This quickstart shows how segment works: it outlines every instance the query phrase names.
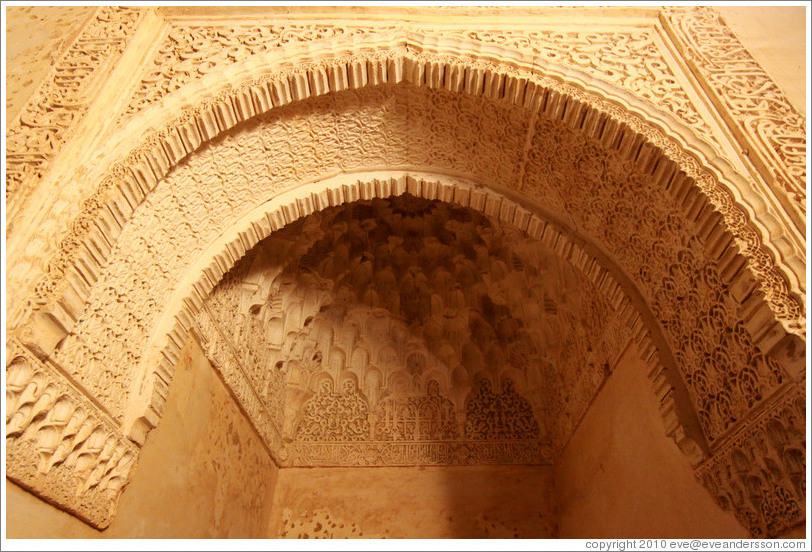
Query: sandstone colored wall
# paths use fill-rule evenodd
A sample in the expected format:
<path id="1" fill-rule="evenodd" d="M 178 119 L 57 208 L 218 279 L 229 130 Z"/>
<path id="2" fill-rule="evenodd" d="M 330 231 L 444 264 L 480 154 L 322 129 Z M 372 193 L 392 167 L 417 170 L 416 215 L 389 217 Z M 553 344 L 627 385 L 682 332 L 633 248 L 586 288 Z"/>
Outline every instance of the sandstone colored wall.
<path id="1" fill-rule="evenodd" d="M 7 486 L 6 518 L 9 538 L 253 538 L 266 536 L 277 471 L 264 447 L 203 355 L 196 342 L 190 341 L 183 350 L 170 391 L 164 417 L 159 425 L 149 436 L 130 483 L 119 501 L 118 512 L 110 527 L 102 533 L 42 501 L 10 482 Z"/>
<path id="2" fill-rule="evenodd" d="M 641 362 L 633 347 L 629 347 L 577 429 L 556 465 L 555 481 L 559 511 L 560 538 L 748 538 L 748 534 L 731 515 L 721 510 L 694 477 L 687 458 L 665 434 L 655 398 Z"/>
<path id="3" fill-rule="evenodd" d="M 291 538 L 515 538 L 551 538 L 555 533 L 551 469 L 543 466 L 459 466 L 453 467 L 319 468 L 288 468 L 280 470 L 269 536 Z"/>

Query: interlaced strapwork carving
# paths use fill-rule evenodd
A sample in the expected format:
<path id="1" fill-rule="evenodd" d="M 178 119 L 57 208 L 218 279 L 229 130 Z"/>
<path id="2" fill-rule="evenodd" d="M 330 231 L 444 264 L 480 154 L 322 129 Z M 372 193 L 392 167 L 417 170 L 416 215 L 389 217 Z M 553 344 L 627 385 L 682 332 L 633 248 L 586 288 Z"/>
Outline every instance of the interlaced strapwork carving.
<path id="1" fill-rule="evenodd" d="M 6 139 L 6 197 L 9 207 L 8 218 L 12 218 L 42 177 L 50 162 L 70 137 L 86 113 L 105 76 L 114 66 L 134 32 L 141 13 L 138 8 L 105 6 L 100 8 L 73 44 L 56 64 L 31 101 L 26 104 L 17 120 L 10 121 Z"/>

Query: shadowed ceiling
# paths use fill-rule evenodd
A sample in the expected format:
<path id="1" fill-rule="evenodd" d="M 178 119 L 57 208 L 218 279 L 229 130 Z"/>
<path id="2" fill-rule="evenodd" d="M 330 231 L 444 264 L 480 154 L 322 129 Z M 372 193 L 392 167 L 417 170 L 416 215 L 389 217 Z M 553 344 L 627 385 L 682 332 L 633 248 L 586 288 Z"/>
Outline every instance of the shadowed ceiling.
<path id="1" fill-rule="evenodd" d="M 214 290 L 198 320 L 198 330 L 215 365 L 224 365 L 223 354 L 232 354 L 259 401 L 269 420 L 286 444 L 283 456 L 294 464 L 411 464 L 403 454 L 433 457 L 439 463 L 548 463 L 568 440 L 629 337 L 609 301 L 581 273 L 554 252 L 515 228 L 469 209 L 407 195 L 359 202 L 315 213 L 272 234 L 247 254 Z M 407 452 L 405 445 L 423 443 L 424 453 Z"/>

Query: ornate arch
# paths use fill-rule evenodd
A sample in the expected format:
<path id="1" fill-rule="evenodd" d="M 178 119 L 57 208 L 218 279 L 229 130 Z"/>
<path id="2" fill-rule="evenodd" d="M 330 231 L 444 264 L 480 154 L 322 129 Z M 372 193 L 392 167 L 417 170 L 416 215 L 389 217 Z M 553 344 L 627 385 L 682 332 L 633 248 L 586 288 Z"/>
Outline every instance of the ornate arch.
<path id="1" fill-rule="evenodd" d="M 751 371 L 760 402 L 737 391 L 746 405 L 726 420 L 706 411 L 716 395 L 695 390 L 707 384 L 694 376 L 691 395 L 709 451 L 693 458 L 706 471 L 738 440 L 749 439 L 759 424 L 737 424 L 737 420 L 776 401 L 793 400 L 798 387 L 788 382 L 802 376 L 803 300 L 790 291 L 800 287 L 799 264 L 774 236 L 780 231 L 756 215 L 764 210 L 721 183 L 719 172 L 704 161 L 699 140 L 670 137 L 662 129 L 680 124 L 637 101 L 553 70 L 546 75 L 500 49 L 439 45 L 411 36 L 381 49 L 378 43 L 337 57 L 333 51 L 268 73 L 260 58 L 231 73 L 240 84 L 221 89 L 152 133 L 122 161 L 112 166 L 61 244 L 35 294 L 28 344 L 50 357 L 89 390 L 98 390 L 103 382 L 85 379 L 70 366 L 98 367 L 97 351 L 82 341 L 90 329 L 143 326 L 140 344 L 159 345 L 159 353 L 143 359 L 121 350 L 117 358 L 130 359 L 144 367 L 157 366 L 154 379 L 130 380 L 132 385 L 147 383 L 133 396 L 146 397 L 153 413 L 146 412 L 141 426 L 114 401 L 99 400 L 115 424 L 124 423 L 131 438 L 142 442 L 145 428 L 157 422 L 177 349 L 190 326 L 188 316 L 223 273 L 265 233 L 336 201 L 347 203 L 363 193 L 386 193 L 387 184 L 352 185 L 338 191 L 304 195 L 246 227 L 199 268 L 203 283 L 189 282 L 190 267 L 167 275 L 146 272 L 147 279 L 158 277 L 190 290 L 187 300 L 164 311 L 179 313 L 144 322 L 137 313 L 161 303 L 147 291 L 129 297 L 103 281 L 120 266 L 119 234 L 133 228 L 134 214 L 158 221 L 160 189 L 166 190 L 176 167 L 192 165 L 202 150 L 214 154 L 235 145 L 256 116 L 267 126 L 295 118 L 297 109 L 309 110 L 308 117 L 323 116 L 338 96 L 361 105 L 379 106 L 399 94 L 418 98 L 420 108 L 441 102 L 477 104 L 485 121 L 500 121 L 501 127 L 481 142 L 491 146 L 512 141 L 516 151 L 477 151 L 470 166 L 455 165 L 454 159 L 421 158 L 406 148 L 402 166 L 387 159 L 384 147 L 375 167 L 424 168 L 481 182 L 497 190 L 548 203 L 571 217 L 576 209 L 590 216 L 562 223 L 590 237 L 598 230 L 596 217 L 610 207 L 617 221 L 644 220 L 633 208 L 634 198 L 623 193 L 661 192 L 669 205 L 659 212 L 665 230 L 677 236 L 675 244 L 653 239 L 652 246 L 669 252 L 658 258 L 660 274 L 627 263 L 641 243 L 619 252 L 623 228 L 612 224 L 598 239 L 608 256 L 625 258 L 615 263 L 643 292 L 675 352 L 677 367 L 697 369 L 697 354 L 724 354 L 726 346 L 713 342 L 694 350 L 689 329 L 670 293 L 695 292 L 709 314 L 706 326 L 694 328 L 701 334 L 718 325 L 735 331 L 730 344 Z M 606 175 L 607 158 L 614 164 L 614 187 L 606 198 L 594 193 L 591 206 L 562 197 L 566 169 L 577 164 L 577 174 L 593 183 Z M 516 222 L 519 209 L 492 192 L 480 193 L 468 187 L 469 205 Z M 274 166 L 291 188 L 323 179 L 323 169 L 298 167 L 295 159 Z M 425 129 L 460 150 L 462 141 L 439 115 L 440 126 Z M 451 188 L 456 202 L 459 186 L 433 188 L 430 182 L 419 185 L 422 197 L 445 199 Z M 662 369 L 653 376 L 665 399 L 671 391 Z M 554 243 L 568 254 L 579 250 L 558 237 Z M 600 265 L 577 253 L 588 272 Z M 518 221 L 530 232 L 531 217 L 523 212 Z M 756 511 L 752 528 L 764 526 L 763 514 Z M 221 221 L 223 231 L 234 227 L 234 217 Z M 376 137 L 373 130 L 365 127 L 358 137 Z M 138 275 L 140 268 L 132 266 L 120 274 Z M 279 153 L 280 135 L 268 137 Z M 214 189 L 226 203 L 228 188 Z M 212 163 L 227 170 L 228 157 Z M 279 194 L 282 188 L 270 188 L 263 197 Z M 150 254 L 150 244 L 142 240 L 141 251 Z M 194 218 L 183 221 L 192 235 Z M 674 409 L 672 401 L 664 400 L 665 411 Z M 679 424 L 672 424 L 669 432 L 680 433 Z M 103 339 L 121 337 L 101 331 Z M 385 144 L 393 152 L 399 144 Z"/>

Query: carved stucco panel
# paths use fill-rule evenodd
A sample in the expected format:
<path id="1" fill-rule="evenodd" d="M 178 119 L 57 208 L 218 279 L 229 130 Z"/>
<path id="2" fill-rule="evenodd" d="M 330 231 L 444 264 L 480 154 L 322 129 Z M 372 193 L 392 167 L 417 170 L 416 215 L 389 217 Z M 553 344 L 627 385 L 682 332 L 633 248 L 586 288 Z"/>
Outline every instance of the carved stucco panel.
<path id="1" fill-rule="evenodd" d="M 430 91 L 430 97 L 414 93 L 410 87 L 382 87 L 318 98 L 312 103 L 281 108 L 212 142 L 177 168 L 169 178 L 146 199 L 122 233 L 112 253 L 113 263 L 91 290 L 89 304 L 94 306 L 79 317 L 72 333 L 54 355 L 70 369 L 72 375 L 96 394 L 115 417 L 121 418 L 134 368 L 139 365 L 147 348 L 149 329 L 171 290 L 171 275 L 178 273 L 233 220 L 281 190 L 330 172 L 368 167 L 431 166 L 475 176 L 486 181 L 513 182 L 525 133 L 519 106 L 502 109 L 483 107 L 488 101 L 480 97 L 457 97 L 439 90 Z M 412 133 L 426 138 L 420 141 L 405 140 Z M 501 148 L 491 148 L 488 144 L 501 144 Z M 113 354 L 109 347 L 122 348 Z M 125 325 L 115 320 L 129 320 Z"/>
<path id="2" fill-rule="evenodd" d="M 712 442 L 723 436 L 736 420 L 742 419 L 760 400 L 769 396 L 787 377 L 775 361 L 758 350 L 739 314 L 753 288 L 738 290 L 733 282 L 723 277 L 716 261 L 721 252 L 713 253 L 713 240 L 703 239 L 701 228 L 686 220 L 676 199 L 634 168 L 632 164 L 615 153 L 605 151 L 597 140 L 582 140 L 573 130 L 558 122 L 539 119 L 528 163 L 525 189 L 569 215 L 576 226 L 597 237 L 613 251 L 618 261 L 632 276 L 645 295 L 670 340 L 683 376 L 691 391 L 707 438 Z"/>
<path id="3" fill-rule="evenodd" d="M 139 448 L 122 434 L 120 429 L 54 367 L 39 360 L 14 339 L 6 341 L 6 474 L 10 479 L 98 528 L 105 528 L 114 516 L 118 497 L 136 461 Z"/>
<path id="4" fill-rule="evenodd" d="M 7 216 L 12 220 L 33 190 L 64 143 L 71 138 L 109 72 L 115 65 L 136 29 L 142 10 L 138 8 L 104 6 L 99 8 L 72 45 L 57 63 L 15 120 L 10 121 L 6 141 L 6 200 L 8 204 Z"/>
<path id="5" fill-rule="evenodd" d="M 597 101 L 599 107 L 620 120 L 628 120 L 629 125 L 660 146 L 665 148 L 666 154 L 688 168 L 689 173 L 698 177 L 697 185 L 723 216 L 724 221 L 736 238 L 743 254 L 751 260 L 750 266 L 763 282 L 762 287 L 773 310 L 783 322 L 794 332 L 805 323 L 802 318 L 802 309 L 794 295 L 790 295 L 789 286 L 770 254 L 762 250 L 761 240 L 756 231 L 750 227 L 747 213 L 734 204 L 732 197 L 718 184 L 710 174 L 700 171 L 694 159 L 674 144 L 666 140 L 637 117 L 630 117 L 621 109 L 607 102 Z M 105 181 L 93 200 L 86 203 L 88 211 L 78 218 L 72 232 L 59 245 L 58 255 L 50 263 L 48 267 L 49 277 L 37 286 L 37 302 L 48 302 L 48 298 L 58 292 L 63 283 L 58 282 L 71 262 L 70 257 L 81 243 L 82 236 L 96 232 L 93 225 L 91 212 L 97 213 L 99 209 L 95 206 L 103 204 L 105 191 L 115 186 L 114 180 Z M 112 173 L 125 176 L 128 170 L 134 170 L 137 179 L 146 178 L 147 182 L 138 182 L 136 186 L 149 189 L 155 183 L 149 183 L 149 172 L 167 163 L 166 153 L 162 151 L 157 152 L 159 157 L 155 160 L 152 146 L 148 146 L 144 152 L 145 158 L 134 166 L 130 162 L 115 168 Z M 623 126 L 589 117 L 590 133 L 597 132 L 605 142 L 607 136 L 616 139 L 628 133 Z M 90 278 L 91 283 L 95 278 L 94 265 L 100 256 L 92 249 L 98 246 L 94 244 L 84 262 L 90 263 L 87 269 L 79 267 L 80 272 L 86 272 L 79 279 L 73 278 L 74 282 L 79 282 L 78 293 L 84 294 L 81 278 Z M 505 76 L 497 74 L 495 80 L 486 78 L 484 93 L 489 96 L 496 94 L 501 95 L 501 79 Z M 561 106 L 562 98 L 550 92 L 551 96 L 556 99 L 544 100 L 549 106 L 544 110 L 553 117 L 561 116 L 564 112 L 554 106 Z M 575 89 L 567 91 L 575 98 L 591 105 L 596 100 Z M 194 122 L 183 119 L 178 121 L 182 128 L 177 131 L 183 134 L 191 130 L 188 124 Z M 573 120 L 573 113 L 577 114 L 579 110 L 567 110 L 569 124 L 577 124 L 577 120 Z M 220 115 L 216 114 L 221 106 L 225 110 L 229 104 L 216 103 L 217 108 L 212 115 L 219 120 Z M 226 120 L 233 120 L 236 115 L 228 110 L 221 115 Z M 171 149 L 165 151 L 176 151 L 179 145 L 175 134 L 174 144 L 165 146 Z M 627 146 L 628 139 L 624 143 L 625 155 L 634 155 Z M 487 71 L 493 69 L 492 64 L 486 64 L 482 65 L 482 70 Z M 127 187 L 136 183 L 121 182 L 119 186 Z M 658 156 L 641 157 L 655 162 Z M 115 219 L 118 205 L 110 210 Z M 511 94 L 522 93 L 522 87 L 513 90 Z M 781 242 L 768 244 L 771 248 L 780 246 Z M 653 153 L 649 148 L 643 148 L 639 152 Z M 346 69 L 357 68 L 358 64 L 350 64 Z M 519 166 L 519 173 L 524 174 L 524 166 Z M 275 96 L 278 82 L 272 86 Z M 105 248 L 103 244 L 100 248 L 103 258 Z M 532 97 L 528 96 L 525 100 L 532 103 Z M 288 86 L 283 79 L 280 85 Z M 127 192 L 122 191 L 131 203 Z M 631 142 L 640 143 L 636 137 Z M 110 226 L 110 222 L 104 221 L 104 225 Z M 157 134 L 154 138 L 161 144 Z M 113 227 L 122 222 L 114 222 Z M 780 264 L 782 271 L 786 265 Z M 489 158 L 479 156 L 480 160 Z M 427 59 L 434 59 L 431 55 Z M 24 275 L 25 271 L 18 273 Z M 489 153 L 492 149 L 483 153 Z M 255 89 L 251 88 L 253 94 Z"/>
<path id="6" fill-rule="evenodd" d="M 537 30 L 489 29 L 468 30 L 452 27 L 435 28 L 418 24 L 393 26 L 371 25 L 298 24 L 290 22 L 260 25 L 185 24 L 174 21 L 155 58 L 148 67 L 121 119 L 131 117 L 192 81 L 256 54 L 311 42 L 328 40 L 336 44 L 357 45 L 367 37 L 397 33 L 418 33 L 432 39 L 439 36 L 444 41 L 464 40 L 473 44 L 496 45 L 519 52 L 533 63 L 552 63 L 577 70 L 620 87 L 674 114 L 710 143 L 718 146 L 718 140 L 695 108 L 654 41 L 651 28 L 640 28 L 630 31 L 612 31 L 598 30 L 562 32 L 543 28 Z"/>
<path id="7" fill-rule="evenodd" d="M 678 41 L 682 44 L 687 61 L 707 83 L 722 103 L 723 108 L 729 115 L 729 124 L 738 127 L 743 140 L 755 149 L 755 153 L 766 166 L 776 191 L 789 197 L 795 210 L 805 221 L 806 215 L 806 120 L 792 106 L 778 87 L 745 49 L 735 36 L 723 23 L 717 12 L 708 7 L 664 7 L 663 12 Z"/>
<path id="8" fill-rule="evenodd" d="M 723 509 L 732 511 L 739 521 L 757 538 L 778 535 L 802 522 L 806 513 L 806 425 L 807 411 L 805 394 L 801 389 L 784 388 L 769 409 L 749 420 L 733 439 L 712 458 L 697 469 L 697 477 L 709 490 L 712 496 Z"/>

